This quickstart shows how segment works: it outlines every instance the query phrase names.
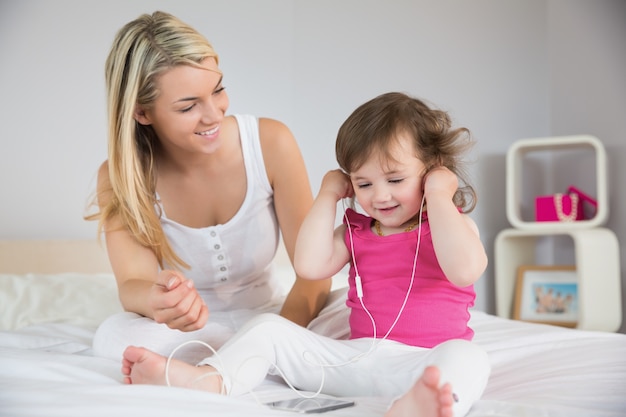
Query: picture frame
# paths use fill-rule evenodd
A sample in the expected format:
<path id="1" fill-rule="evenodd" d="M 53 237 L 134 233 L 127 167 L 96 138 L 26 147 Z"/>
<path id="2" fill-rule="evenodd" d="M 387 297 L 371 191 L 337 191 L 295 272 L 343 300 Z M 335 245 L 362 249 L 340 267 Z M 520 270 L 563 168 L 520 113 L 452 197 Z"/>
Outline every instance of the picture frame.
<path id="1" fill-rule="evenodd" d="M 542 266 L 538 265 L 524 265 L 519 267 L 516 286 L 513 318 L 517 320 L 570 327 L 576 327 L 578 320 L 579 303 L 578 280 L 575 266 L 567 265 Z"/>

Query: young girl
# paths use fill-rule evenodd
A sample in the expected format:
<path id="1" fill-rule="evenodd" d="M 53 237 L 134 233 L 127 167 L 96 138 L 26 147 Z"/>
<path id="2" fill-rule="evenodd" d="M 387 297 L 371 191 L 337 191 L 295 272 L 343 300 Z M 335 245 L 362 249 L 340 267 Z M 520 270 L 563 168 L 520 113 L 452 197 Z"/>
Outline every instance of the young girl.
<path id="1" fill-rule="evenodd" d="M 265 315 L 252 320 L 215 355 L 201 362 L 205 367 L 194 368 L 177 362 L 171 369 L 178 384 L 219 392 L 222 387 L 231 395 L 243 394 L 261 382 L 267 373 L 281 373 L 288 382 L 304 390 L 340 396 L 398 396 L 413 386 L 389 411 L 389 415 L 465 415 L 484 390 L 490 371 L 489 361 L 484 351 L 472 343 L 473 332 L 468 326 L 469 310 L 475 299 L 473 284 L 486 268 L 487 258 L 475 224 L 465 213 L 475 205 L 475 195 L 470 185 L 459 187 L 460 157 L 469 142 L 462 141 L 469 132 L 465 129 L 452 129 L 447 113 L 429 108 L 422 101 L 399 93 L 388 93 L 361 105 L 339 129 L 336 146 L 337 159 L 342 170 L 331 171 L 325 176 L 319 193 L 299 232 L 296 248 L 295 268 L 302 277 L 315 280 L 336 273 L 350 263 L 348 302 L 350 309 L 351 340 L 337 341 L 317 335 L 275 316 Z M 142 349 L 131 347 L 126 350 L 122 369 L 128 383 L 157 382 L 162 378 L 165 359 Z M 344 224 L 335 229 L 336 206 L 339 201 L 354 196 L 365 214 L 347 209 Z"/>
<path id="2" fill-rule="evenodd" d="M 292 258 L 298 230 L 313 201 L 305 166 L 295 139 L 287 127 L 278 121 L 249 115 L 227 115 L 229 101 L 217 55 L 209 42 L 198 32 L 170 14 L 156 12 L 143 15 L 123 26 L 117 33 L 106 61 L 106 83 L 108 102 L 108 158 L 99 169 L 97 197 L 98 212 L 87 218 L 99 220 L 99 231 L 104 231 L 108 253 L 118 286 L 119 296 L 126 312 L 111 317 L 100 326 L 94 338 L 94 354 L 118 359 L 129 344 L 140 344 L 165 354 L 184 341 L 199 338 L 218 346 L 254 315 L 271 310 L 303 326 L 309 325 L 326 303 L 331 280 L 310 281 L 296 277 L 295 284 L 286 299 L 271 266 L 281 234 L 288 253 Z M 198 354 L 183 351 L 186 360 L 196 362 L 205 356 L 200 348 Z"/>

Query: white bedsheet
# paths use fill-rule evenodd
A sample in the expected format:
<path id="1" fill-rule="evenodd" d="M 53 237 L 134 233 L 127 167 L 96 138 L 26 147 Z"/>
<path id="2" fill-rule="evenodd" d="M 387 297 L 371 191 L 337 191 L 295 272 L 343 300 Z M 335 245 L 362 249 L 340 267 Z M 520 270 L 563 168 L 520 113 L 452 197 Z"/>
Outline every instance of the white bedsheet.
<path id="1" fill-rule="evenodd" d="M 284 412 L 272 410 L 258 404 L 292 397 L 292 392 L 277 380 L 270 380 L 251 395 L 233 398 L 203 392 L 171 387 L 121 384 L 120 362 L 91 356 L 90 341 L 94 331 L 68 324 L 45 324 L 31 326 L 19 330 L 0 332 L 0 415 L 9 417 L 30 416 L 57 416 L 61 417 L 110 416 L 205 416 L 209 415 L 230 416 L 285 416 Z M 361 398 L 359 402 L 359 415 L 368 416 L 382 415 L 386 404 L 385 400 Z M 344 416 L 355 415 L 353 410 L 338 410 L 331 415 Z"/>
<path id="2" fill-rule="evenodd" d="M 0 415 L 9 417 L 30 416 L 156 416 L 170 417 L 174 415 L 197 416 L 215 415 L 224 416 L 286 416 L 284 412 L 271 410 L 258 406 L 253 397 L 231 398 L 191 390 L 154 386 L 129 386 L 121 384 L 120 363 L 91 356 L 90 342 L 94 330 L 70 324 L 45 323 L 11 331 L 0 332 Z M 626 415 L 626 335 L 582 331 L 510 321 L 475 311 L 472 319 L 477 341 L 488 350 L 494 369 L 483 398 L 474 406 L 469 416 L 539 416 L 596 417 Z M 326 413 L 338 416 L 382 416 L 388 400 L 377 398 L 357 398 L 357 407 Z M 270 381 L 255 392 L 259 401 L 265 402 L 291 396 L 289 390 L 277 381 Z"/>
<path id="3" fill-rule="evenodd" d="M 0 416 L 12 417 L 135 416 L 169 417 L 174 416 L 290 416 L 287 412 L 272 410 L 257 404 L 294 396 L 279 380 L 271 380 L 255 391 L 255 396 L 232 398 L 192 390 L 155 386 L 123 385 L 119 362 L 91 356 L 91 342 L 99 317 L 92 317 L 82 322 L 71 319 L 57 306 L 51 320 L 42 316 L 37 320 L 22 321 L 22 326 L 9 326 L 0 331 Z M 469 417 L 611 417 L 626 416 L 626 335 L 600 332 L 583 331 L 507 320 L 479 312 L 473 312 L 471 322 L 476 334 L 474 340 L 486 349 L 492 362 L 492 374 L 483 397 L 470 411 Z M 389 400 L 382 398 L 355 398 L 355 407 L 330 412 L 325 415 L 371 417 L 383 415 Z M 17 314 L 19 309 L 7 304 L 15 299 L 0 284 L 0 310 L 4 314 Z M 34 298 L 21 298 L 22 307 L 32 308 L 31 301 L 49 309 L 51 301 L 40 295 Z M 89 304 L 95 302 L 80 291 L 76 294 L 63 293 L 64 297 Z M 99 280 L 98 291 L 114 291 L 114 286 L 107 290 Z M 95 299 L 109 300 L 110 294 L 100 296 Z M 30 282 L 31 289 L 44 281 Z"/>

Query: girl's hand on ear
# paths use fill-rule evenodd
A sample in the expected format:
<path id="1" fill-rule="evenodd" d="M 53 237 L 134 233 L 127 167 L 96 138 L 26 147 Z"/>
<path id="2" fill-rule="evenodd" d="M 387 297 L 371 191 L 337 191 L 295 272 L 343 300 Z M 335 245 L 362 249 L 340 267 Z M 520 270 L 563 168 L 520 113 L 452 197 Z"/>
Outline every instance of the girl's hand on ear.
<path id="1" fill-rule="evenodd" d="M 350 198 L 354 196 L 354 191 L 349 176 L 339 169 L 335 169 L 326 173 L 322 181 L 320 189 L 320 193 L 332 193 L 338 201 L 344 198 Z"/>
<path id="2" fill-rule="evenodd" d="M 177 271 L 165 270 L 160 272 L 156 282 L 152 287 L 149 297 L 150 297 L 149 303 L 153 311 L 154 320 L 158 323 L 165 323 L 170 328 L 185 331 L 191 331 L 201 329 L 206 323 L 209 315 L 208 308 L 195 287 L 193 282 Z"/>
<path id="3" fill-rule="evenodd" d="M 430 198 L 437 196 L 442 196 L 452 201 L 454 195 L 458 188 L 458 177 L 446 167 L 440 166 L 433 169 L 427 173 L 424 182 L 424 192 L 427 203 Z"/>

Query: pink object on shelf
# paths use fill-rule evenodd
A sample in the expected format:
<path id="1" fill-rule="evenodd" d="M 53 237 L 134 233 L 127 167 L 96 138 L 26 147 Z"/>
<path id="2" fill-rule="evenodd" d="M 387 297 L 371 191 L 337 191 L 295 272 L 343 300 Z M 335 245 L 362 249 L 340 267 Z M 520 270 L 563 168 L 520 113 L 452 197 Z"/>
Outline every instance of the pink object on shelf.
<path id="1" fill-rule="evenodd" d="M 595 211 L 597 208 L 597 201 L 573 186 L 569 186 L 565 194 L 558 193 L 553 195 L 536 197 L 535 202 L 535 211 L 536 221 L 541 222 L 565 222 L 582 220 L 593 217 L 586 214 L 584 203 L 591 205 L 595 216 Z"/>

